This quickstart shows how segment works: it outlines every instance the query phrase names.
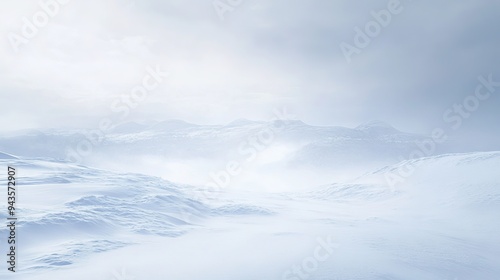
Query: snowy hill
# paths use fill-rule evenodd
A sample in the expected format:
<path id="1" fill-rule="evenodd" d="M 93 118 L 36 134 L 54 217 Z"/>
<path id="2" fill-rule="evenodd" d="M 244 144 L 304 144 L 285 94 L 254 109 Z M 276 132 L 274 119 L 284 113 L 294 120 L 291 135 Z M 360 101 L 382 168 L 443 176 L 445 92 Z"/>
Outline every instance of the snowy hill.
<path id="1" fill-rule="evenodd" d="M 156 177 L 111 172 L 52 161 L 5 159 L 0 164 L 17 166 L 23 176 L 18 179 L 22 189 L 19 229 L 23 237 L 20 255 L 23 268 L 17 279 L 71 279 L 120 279 L 116 275 L 126 273 L 130 278 L 161 279 L 245 279 L 288 279 L 292 268 L 313 257 L 317 247 L 331 239 L 336 244 L 314 270 L 307 270 L 308 279 L 433 279 L 495 279 L 500 272 L 497 260 L 500 253 L 500 223 L 496 216 L 500 207 L 500 175 L 496 169 L 500 164 L 500 152 L 443 155 L 403 162 L 383 168 L 347 183 L 337 183 L 316 188 L 312 191 L 274 194 L 239 192 L 212 193 L 213 197 L 202 202 L 197 199 L 198 188 L 174 184 Z M 386 175 L 414 165 L 414 172 L 394 188 L 387 183 Z M 2 279 L 10 274 L 0 271 Z M 4 235 L 7 229 L 1 229 L 0 234 Z"/>
<path id="2" fill-rule="evenodd" d="M 324 271 L 325 275 L 338 279 L 496 279 L 500 272 L 500 268 L 496 260 L 500 252 L 500 239 L 498 235 L 500 228 L 500 221 L 495 218 L 500 208 L 500 152 L 485 152 L 481 153 L 456 154 L 444 155 L 403 162 L 366 175 L 348 184 L 334 184 L 322 187 L 303 196 L 325 201 L 336 214 L 331 216 L 326 215 L 321 221 L 332 224 L 337 237 L 344 246 L 338 247 L 338 255 L 329 263 L 331 268 Z M 409 170 L 415 170 L 395 187 L 389 184 L 385 177 Z M 363 268 L 358 266 L 360 262 L 364 263 Z"/>
<path id="3" fill-rule="evenodd" d="M 23 244 L 19 262 L 23 264 L 23 271 L 28 272 L 35 270 L 56 268 L 70 265 L 89 255 L 127 246 L 135 242 L 143 236 L 151 235 L 173 237 L 186 233 L 195 226 L 194 221 L 199 221 L 211 211 L 202 203 L 191 198 L 186 193 L 186 188 L 157 178 L 138 174 L 122 174 L 67 164 L 62 162 L 8 158 L 0 160 L 0 165 L 15 166 L 21 176 L 17 180 L 19 190 L 19 214 L 18 231 L 22 234 Z M 4 226 L 0 231 L 2 237 L 7 233 Z M 5 219 L 3 210 L 1 216 Z"/>
<path id="4" fill-rule="evenodd" d="M 17 179 L 19 205 L 17 209 L 19 218 L 17 230 L 22 236 L 18 262 L 23 266 L 18 279 L 33 279 L 34 275 L 65 267 L 76 267 L 87 258 L 157 238 L 177 238 L 196 229 L 204 227 L 205 220 L 231 216 L 268 216 L 274 214 L 270 210 L 247 203 L 242 204 L 231 200 L 217 203 L 212 206 L 207 205 L 208 197 L 198 195 L 199 189 L 189 186 L 175 184 L 159 178 L 140 174 L 112 172 L 58 161 L 9 157 L 0 158 L 0 166 L 14 166 L 20 175 Z M 1 269 L 0 274 L 1 279 L 11 275 L 7 270 Z M 7 236 L 7 227 L 1 227 L 0 236 Z M 0 218 L 6 218 L 5 212 L 1 211 Z M 205 201 L 198 200 L 201 196 Z"/>
<path id="5" fill-rule="evenodd" d="M 354 129 L 358 130 L 363 131 L 370 133 L 379 134 L 389 134 L 387 135 L 394 134 L 399 134 L 400 132 L 392 126 L 387 123 L 380 121 L 371 121 L 360 125 Z"/>

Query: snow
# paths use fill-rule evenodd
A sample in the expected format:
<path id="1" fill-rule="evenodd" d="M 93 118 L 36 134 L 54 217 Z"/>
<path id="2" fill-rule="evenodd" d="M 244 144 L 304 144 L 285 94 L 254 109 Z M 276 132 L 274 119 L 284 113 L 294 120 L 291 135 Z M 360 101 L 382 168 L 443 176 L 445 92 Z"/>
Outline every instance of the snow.
<path id="1" fill-rule="evenodd" d="M 124 174 L 55 162 L 24 159 L 3 159 L 0 163 L 18 166 L 23 175 L 19 179 L 22 197 L 19 251 L 21 270 L 14 278 L 4 270 L 0 271 L 1 279 L 113 279 L 113 274 L 124 266 L 128 274 L 140 279 L 283 279 L 283 273 L 313 252 L 318 238 L 331 235 L 338 245 L 333 253 L 307 279 L 455 279 L 494 279 L 500 272 L 497 260 L 500 251 L 499 222 L 495 217 L 500 209 L 500 174 L 493 168 L 500 165 L 500 152 L 445 155 L 421 159 L 415 173 L 395 191 L 380 179 L 383 174 L 395 170 L 398 164 L 367 175 L 349 184 L 337 183 L 306 192 L 295 192 L 275 194 L 235 192 L 219 194 L 217 200 L 196 201 L 195 187 L 177 185 L 159 178 L 135 174 Z M 1 229 L 1 235 L 5 236 L 7 230 Z"/>
<path id="2" fill-rule="evenodd" d="M 361 124 L 354 129 L 358 130 L 370 133 L 370 132 L 379 133 L 392 134 L 392 133 L 396 134 L 400 133 L 399 131 L 392 126 L 387 123 L 380 121 L 372 121 Z"/>
<path id="3" fill-rule="evenodd" d="M 314 158 L 314 154 L 303 155 L 305 147 L 325 147 L 319 153 L 338 147 L 352 149 L 345 152 L 345 158 L 357 159 L 354 151 L 362 152 L 365 161 L 371 153 L 381 157 L 402 151 L 387 138 L 387 124 L 373 123 L 356 129 L 315 127 L 293 121 L 284 127 L 282 137 L 262 152 L 262 158 L 243 168 L 242 174 L 233 178 L 234 186 L 217 190 L 206 190 L 203 184 L 194 185 L 166 180 L 163 172 L 157 176 L 133 172 L 116 164 L 114 172 L 100 166 L 77 165 L 56 159 L 13 156 L 0 152 L 0 166 L 15 166 L 18 171 L 18 273 L 10 273 L 4 265 L 0 266 L 0 279 L 46 280 L 51 279 L 126 279 L 241 280 L 310 279 L 315 280 L 348 279 L 403 279 L 414 280 L 499 279 L 500 221 L 497 217 L 500 207 L 500 151 L 446 154 L 379 165 L 367 173 L 362 166 L 347 179 L 332 180 L 323 185 L 309 179 L 329 170 L 336 171 L 333 163 L 308 169 L 312 177 L 292 164 L 298 154 Z M 159 136 L 169 144 L 184 150 L 199 144 L 217 143 L 215 135 L 226 135 L 218 149 L 240 140 L 263 128 L 263 123 L 240 120 L 227 126 L 207 127 L 178 123 L 161 123 L 155 127 L 174 125 L 184 132 L 178 134 L 161 129 L 156 131 L 125 125 L 107 143 L 107 149 L 123 150 L 123 142 L 115 139 L 128 137 L 131 147 L 146 148 L 149 133 Z M 245 177 L 277 187 L 266 191 L 245 183 Z M 72 134 L 52 133 L 39 136 L 60 141 Z M 398 132 L 392 135 L 400 140 L 423 139 L 418 136 Z M 7 227 L 1 227 L 0 242 L 6 243 Z M 197 174 L 187 169 L 179 179 Z M 182 164 L 171 157 L 167 160 L 173 165 Z M 395 176 L 399 179 L 395 185 L 387 179 Z M 11 137 L 3 137 L 0 143 L 12 141 Z M 126 128 L 142 130 L 138 132 L 124 132 Z M 183 141 L 172 141 L 174 135 L 182 137 Z M 0 219 L 6 219 L 6 211 L 0 211 Z M 49 155 L 49 148 L 36 154 Z M 295 189 L 293 182 L 304 186 Z M 375 129 L 377 134 L 365 132 Z M 363 141 L 352 143 L 355 138 Z"/>

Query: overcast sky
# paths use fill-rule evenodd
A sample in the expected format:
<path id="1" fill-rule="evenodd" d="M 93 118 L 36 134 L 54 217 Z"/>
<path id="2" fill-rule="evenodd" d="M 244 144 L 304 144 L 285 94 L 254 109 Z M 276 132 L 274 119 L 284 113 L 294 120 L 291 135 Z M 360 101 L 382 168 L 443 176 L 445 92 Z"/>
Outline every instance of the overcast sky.
<path id="1" fill-rule="evenodd" d="M 94 125 L 102 118 L 115 113 L 110 108 L 115 101 L 142 83 L 149 67 L 158 67 L 171 74 L 126 116 L 126 120 L 167 119 L 177 118 L 196 123 L 226 123 L 239 118 L 263 120 L 270 119 L 274 108 L 286 107 L 300 119 L 310 124 L 354 126 L 370 120 L 385 120 L 400 129 L 412 132 L 429 133 L 435 126 L 450 129 L 453 123 L 443 120 L 443 113 L 474 93 L 480 76 L 493 75 L 493 80 L 500 82 L 500 2 L 496 0 L 422 1 L 401 0 L 398 6 L 395 1 L 333 1 L 243 0 L 227 11 L 215 10 L 213 0 L 189 0 L 95 1 L 71 0 L 66 4 L 49 7 L 48 23 L 44 25 L 44 10 L 37 1 L 3 1 L 0 11 L 0 58 L 0 101 L 2 105 L 1 130 L 25 128 Z M 480 102 L 479 106 L 453 134 L 483 149 L 500 147 L 500 88 L 487 99 Z M 347 60 L 340 46 L 343 42 L 355 46 L 355 28 L 365 29 L 374 19 L 372 11 L 386 10 L 393 7 L 390 21 L 371 39 L 368 46 L 363 46 Z M 26 38 L 22 32 L 27 30 L 25 18 L 33 24 L 33 15 L 38 15 L 38 30 Z M 219 0 L 219 7 L 239 1 Z"/>

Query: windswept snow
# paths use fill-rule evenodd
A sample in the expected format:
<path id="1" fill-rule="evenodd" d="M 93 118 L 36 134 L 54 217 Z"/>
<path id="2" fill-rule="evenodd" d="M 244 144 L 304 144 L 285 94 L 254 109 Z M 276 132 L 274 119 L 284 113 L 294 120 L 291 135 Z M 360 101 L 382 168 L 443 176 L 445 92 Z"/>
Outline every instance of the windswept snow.
<path id="1" fill-rule="evenodd" d="M 16 279 L 120 279 L 116 275 L 125 272 L 132 279 L 182 279 L 190 280 L 271 279 L 429 279 L 433 280 L 476 279 L 495 280 L 500 273 L 498 258 L 500 254 L 500 221 L 496 218 L 500 205 L 500 175 L 497 169 L 500 164 L 500 152 L 443 155 L 403 162 L 373 172 L 347 183 L 334 183 L 308 191 L 269 194 L 252 192 L 221 192 L 200 200 L 199 188 L 176 184 L 151 176 L 119 173 L 51 161 L 20 159 L 1 161 L 18 167 L 23 172 L 19 180 L 22 197 L 20 213 L 20 263 L 22 268 Z M 289 272 L 314 258 L 317 246 L 326 246 L 324 259 L 315 260 L 315 269 L 301 270 L 305 277 Z M 397 172 L 403 167 L 414 171 L 396 186 L 389 185 L 385 175 Z M 11 275 L 0 270 L 2 280 Z"/>

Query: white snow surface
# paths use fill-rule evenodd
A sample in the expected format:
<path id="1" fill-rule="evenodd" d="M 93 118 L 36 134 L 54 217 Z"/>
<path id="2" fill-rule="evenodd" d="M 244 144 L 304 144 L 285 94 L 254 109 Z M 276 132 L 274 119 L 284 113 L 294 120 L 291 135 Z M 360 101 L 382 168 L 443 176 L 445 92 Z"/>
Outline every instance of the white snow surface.
<path id="1" fill-rule="evenodd" d="M 475 153 L 442 155 L 403 162 L 383 168 L 347 182 L 338 182 L 304 191 L 275 193 L 235 191 L 205 192 L 196 187 L 169 182 L 157 177 L 138 174 L 113 172 L 55 161 L 35 159 L 0 159 L 0 166 L 15 166 L 18 170 L 18 237 L 18 272 L 14 274 L 6 270 L 5 263 L 0 270 L 0 279 L 106 279 L 246 280 L 309 279 L 317 280 L 354 279 L 460 280 L 465 279 L 497 280 L 500 273 L 500 222 L 498 215 L 500 208 L 500 152 Z M 413 170 L 395 186 L 389 185 L 386 179 L 388 175 L 399 174 L 400 170 Z M 318 260 L 316 252 L 329 237 L 335 245 L 322 250 L 327 253 Z M 6 240 L 7 230 L 4 226 L 0 231 L 1 240 Z M 0 210 L 0 218 L 5 219 L 6 213 Z M 301 274 L 293 273 L 299 268 Z"/>

